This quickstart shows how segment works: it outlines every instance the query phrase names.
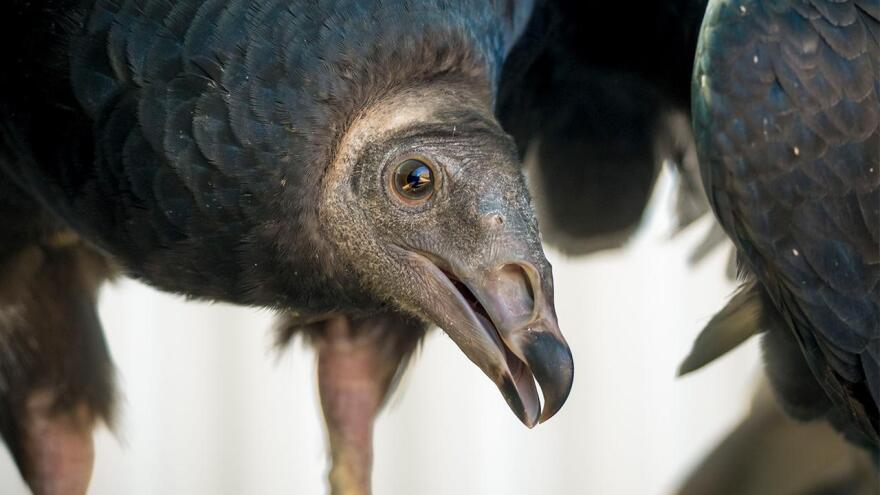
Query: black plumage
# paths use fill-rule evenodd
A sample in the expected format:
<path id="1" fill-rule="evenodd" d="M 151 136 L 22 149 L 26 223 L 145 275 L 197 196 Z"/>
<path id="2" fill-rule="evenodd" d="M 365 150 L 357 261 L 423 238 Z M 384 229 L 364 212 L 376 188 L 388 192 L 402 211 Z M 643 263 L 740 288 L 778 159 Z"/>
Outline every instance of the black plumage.
<path id="1" fill-rule="evenodd" d="M 0 6 L 0 206 L 10 219 L 0 225 L 0 266 L 10 267 L 0 278 L 0 379 L 0 420 L 3 434 L 31 488 L 40 493 L 84 491 L 91 467 L 90 426 L 112 410 L 111 366 L 94 312 L 95 289 L 117 263 L 123 272 L 159 288 L 193 297 L 273 308 L 284 313 L 286 336 L 306 329 L 318 346 L 319 387 L 332 447 L 331 487 L 335 493 L 368 493 L 371 425 L 384 397 L 429 322 L 441 327 L 497 385 L 515 414 L 529 427 L 552 416 L 563 405 L 572 384 L 572 358 L 556 322 L 550 266 L 544 257 L 515 145 L 493 116 L 504 60 L 532 13 L 532 2 L 495 1 L 207 0 L 57 0 L 39 3 L 17 0 Z M 16 269 L 29 252 L 38 263 L 29 272 Z M 12 374 L 8 364 L 39 355 Z M 84 337 L 56 345 L 58 333 Z M 414 159 L 422 166 L 398 172 Z"/>
<path id="2" fill-rule="evenodd" d="M 826 417 L 850 439 L 877 454 L 880 394 L 880 4 L 872 0 L 830 1 L 826 0 L 762 2 L 717 0 L 710 3 L 702 29 L 693 78 L 694 125 L 704 185 L 715 213 L 737 248 L 748 281 L 743 290 L 753 292 L 760 311 L 760 329 L 768 331 L 763 344 L 768 376 L 787 411 L 801 418 Z"/>
<path id="3" fill-rule="evenodd" d="M 320 178 L 320 168 L 357 107 L 400 86 L 451 71 L 485 71 L 491 80 L 501 60 L 478 60 L 513 39 L 491 16 L 491 10 L 466 5 L 445 14 L 430 3 L 407 10 L 392 3 L 367 7 L 346 4 L 341 13 L 334 1 L 299 12 L 286 2 L 174 2 L 145 2 L 93 2 L 92 14 L 49 9 L 42 19 L 53 27 L 36 27 L 37 35 L 12 39 L 4 46 L 14 55 L 32 63 L 22 68 L 33 73 L 7 74 L 4 86 L 11 153 L 34 157 L 33 164 L 11 165 L 10 175 L 42 196 L 64 219 L 117 258 L 129 260 L 128 272 L 166 290 L 184 291 L 193 296 L 264 305 L 309 306 L 315 313 L 337 307 L 349 297 L 344 290 L 329 295 L 325 287 L 341 284 L 332 261 L 320 266 L 307 254 L 324 250 L 320 240 L 283 231 L 286 227 L 270 221 L 279 209 L 294 218 L 309 215 L 317 189 L 303 184 Z M 65 21 L 84 31 L 70 41 L 34 39 Z M 298 245 L 282 247 L 295 255 L 278 264 L 273 239 L 284 236 Z M 56 71 L 70 72 L 69 87 L 51 87 L 43 81 L 64 85 Z M 265 283 L 282 278 L 297 285 L 293 291 Z M 276 277 L 278 270 L 297 272 L 298 276 Z M 20 19 L 5 15 L 11 29 Z M 39 86 L 23 92 L 28 80 Z M 468 17 L 476 19 L 473 26 L 463 25 Z"/>
<path id="4" fill-rule="evenodd" d="M 627 2 L 594 2 L 587 6 L 580 2 L 548 1 L 535 13 L 525 32 L 506 61 L 500 88 L 498 110 L 500 121 L 515 139 L 527 165 L 546 241 L 572 255 L 621 246 L 638 227 L 663 161 L 668 159 L 681 170 L 679 221 L 684 226 L 709 210 L 701 189 L 690 126 L 689 90 L 694 51 L 706 0 L 668 0 L 640 3 L 637 10 Z"/>

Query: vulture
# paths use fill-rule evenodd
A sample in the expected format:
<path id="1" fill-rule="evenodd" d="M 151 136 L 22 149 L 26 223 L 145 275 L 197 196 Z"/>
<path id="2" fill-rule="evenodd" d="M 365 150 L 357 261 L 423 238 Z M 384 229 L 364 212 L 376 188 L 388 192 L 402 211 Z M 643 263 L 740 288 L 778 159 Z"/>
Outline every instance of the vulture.
<path id="1" fill-rule="evenodd" d="M 682 169 L 681 222 L 685 224 L 708 208 L 698 181 L 688 90 L 694 50 L 706 0 L 669 0 L 647 4 L 637 17 L 624 2 L 605 2 L 583 12 L 575 2 L 553 0 L 8 0 L 0 6 L 0 291 L 0 434 L 34 493 L 84 493 L 94 457 L 91 433 L 97 422 L 113 423 L 113 367 L 95 309 L 97 289 L 119 273 L 185 297 L 273 309 L 280 314 L 279 341 L 305 336 L 317 350 L 319 393 L 330 445 L 332 494 L 370 493 L 372 423 L 427 328 L 439 326 L 496 385 L 515 415 L 529 428 L 552 417 L 564 404 L 573 382 L 573 358 L 556 321 L 551 268 L 543 253 L 535 209 L 550 243 L 573 255 L 619 246 L 637 228 L 663 159 Z M 523 169 L 538 200 L 533 207 Z"/>
<path id="2" fill-rule="evenodd" d="M 37 494 L 85 493 L 93 460 L 92 428 L 99 421 L 111 421 L 114 392 L 111 362 L 95 309 L 96 288 L 119 271 L 163 290 L 196 298 L 276 309 L 284 315 L 283 337 L 306 334 L 317 348 L 319 389 L 331 450 L 330 486 L 333 494 L 369 493 L 372 422 L 388 391 L 429 324 L 438 325 L 497 386 L 516 416 L 529 428 L 552 417 L 565 402 L 573 381 L 573 359 L 555 316 L 551 268 L 544 255 L 516 145 L 495 118 L 494 105 L 505 58 L 532 17 L 532 2 L 493 1 L 215 0 L 13 0 L 0 9 L 0 211 L 0 431 L 29 487 Z"/>
<path id="3" fill-rule="evenodd" d="M 714 213 L 737 249 L 743 285 L 724 310 L 709 322 L 680 371 L 689 372 L 750 335 L 762 332 L 766 373 L 785 412 L 800 420 L 825 419 L 849 441 L 867 450 L 877 464 L 880 450 L 880 167 L 880 3 L 875 0 L 711 0 L 704 18 L 695 59 L 692 86 L 693 125 L 703 185 Z"/>

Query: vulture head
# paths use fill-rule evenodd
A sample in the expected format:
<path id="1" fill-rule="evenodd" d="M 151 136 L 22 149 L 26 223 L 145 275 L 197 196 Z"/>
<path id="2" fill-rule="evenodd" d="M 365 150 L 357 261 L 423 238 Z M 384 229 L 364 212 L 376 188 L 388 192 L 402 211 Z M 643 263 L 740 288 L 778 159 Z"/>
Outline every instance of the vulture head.
<path id="1" fill-rule="evenodd" d="M 317 218 L 323 235 L 334 251 L 332 257 L 349 276 L 351 290 L 442 328 L 462 350 L 498 386 L 514 413 L 529 427 L 552 416 L 563 405 L 573 383 L 573 357 L 558 327 L 554 306 L 551 268 L 543 253 L 540 238 L 514 144 L 477 97 L 452 85 L 403 90 L 361 112 L 348 128 L 322 181 Z M 542 412 L 535 380 L 543 392 L 544 406 Z"/>

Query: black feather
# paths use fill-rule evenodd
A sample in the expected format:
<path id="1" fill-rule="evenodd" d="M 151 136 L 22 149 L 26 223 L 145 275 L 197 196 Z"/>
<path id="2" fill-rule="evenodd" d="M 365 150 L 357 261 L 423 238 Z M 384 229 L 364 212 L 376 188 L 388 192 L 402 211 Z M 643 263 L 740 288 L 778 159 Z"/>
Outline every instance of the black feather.
<path id="1" fill-rule="evenodd" d="M 639 225 L 662 161 L 670 159 L 696 180 L 697 166 L 686 167 L 687 154 L 694 155 L 689 125 L 670 125 L 677 120 L 689 120 L 688 83 L 705 0 L 684 0 L 653 2 L 640 5 L 639 15 L 631 15 L 631 4 L 599 1 L 585 8 L 577 2 L 544 1 L 505 65 L 498 103 L 498 114 L 507 131 L 513 135 L 529 167 L 545 239 L 569 253 L 580 254 L 621 245 Z M 682 182 L 681 223 L 692 221 L 708 209 L 699 188 L 688 188 L 690 177 Z"/>
<path id="2" fill-rule="evenodd" d="M 832 1 L 732 2 L 712 1 L 703 26 L 694 74 L 693 91 L 694 122 L 704 183 L 717 216 L 768 295 L 763 308 L 766 314 L 778 314 L 778 330 L 768 335 L 766 355 L 770 371 L 778 366 L 782 371 L 770 375 L 782 398 L 792 409 L 821 412 L 851 439 L 877 452 L 880 426 L 877 348 L 880 343 L 880 247 L 876 231 L 880 198 L 880 41 L 875 35 L 880 24 L 876 6 L 869 0 Z M 793 373 L 787 364 L 802 358 L 813 376 Z M 810 380 L 820 384 L 823 396 L 798 392 Z"/>

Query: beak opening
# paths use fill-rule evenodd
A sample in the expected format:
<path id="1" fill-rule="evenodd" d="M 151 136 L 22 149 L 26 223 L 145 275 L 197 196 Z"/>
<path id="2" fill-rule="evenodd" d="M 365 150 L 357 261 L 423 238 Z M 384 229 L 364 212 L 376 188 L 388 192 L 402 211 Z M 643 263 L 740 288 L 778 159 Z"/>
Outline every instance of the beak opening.
<path id="1" fill-rule="evenodd" d="M 571 352 L 559 329 L 552 303 L 542 289 L 540 273 L 532 264 L 520 261 L 507 263 L 474 276 L 459 276 L 441 260 L 433 256 L 420 253 L 410 253 L 418 258 L 428 277 L 441 297 L 429 311 L 435 320 L 471 360 L 476 364 L 495 382 L 514 414 L 529 428 L 548 419 L 558 412 L 568 397 L 573 381 L 573 360 Z M 537 385 L 541 390 L 544 399 L 542 408 Z"/>

